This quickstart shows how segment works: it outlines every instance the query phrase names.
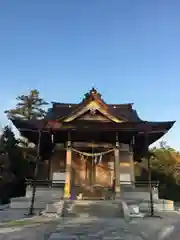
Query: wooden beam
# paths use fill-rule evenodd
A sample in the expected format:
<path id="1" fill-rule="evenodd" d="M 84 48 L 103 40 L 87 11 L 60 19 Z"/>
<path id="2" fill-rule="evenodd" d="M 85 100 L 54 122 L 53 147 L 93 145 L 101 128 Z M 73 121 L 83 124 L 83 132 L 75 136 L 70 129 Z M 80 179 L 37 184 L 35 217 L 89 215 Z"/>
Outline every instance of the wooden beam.
<path id="1" fill-rule="evenodd" d="M 111 148 L 115 147 L 112 145 L 114 144 L 104 143 L 99 143 L 85 142 L 73 142 L 72 145 L 74 147 L 78 147 L 82 148 L 80 147 L 84 148 L 82 147 L 89 148 L 108 148 L 106 149 Z"/>
<path id="2" fill-rule="evenodd" d="M 99 148 L 110 149 L 115 147 L 115 144 L 107 143 L 104 142 L 100 143 L 95 143 L 89 142 L 83 141 L 85 142 L 72 142 L 72 147 L 77 148 Z M 127 144 L 122 144 L 120 143 L 119 151 L 122 152 L 129 152 L 129 145 Z M 55 151 L 57 150 L 61 150 L 65 149 L 65 144 L 63 143 L 57 143 L 54 149 Z"/>

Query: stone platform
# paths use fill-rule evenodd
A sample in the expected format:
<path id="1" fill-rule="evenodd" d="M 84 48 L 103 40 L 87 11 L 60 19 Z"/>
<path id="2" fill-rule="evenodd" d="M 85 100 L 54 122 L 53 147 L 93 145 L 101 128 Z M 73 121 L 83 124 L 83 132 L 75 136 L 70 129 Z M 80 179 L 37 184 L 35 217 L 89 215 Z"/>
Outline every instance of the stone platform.
<path id="1" fill-rule="evenodd" d="M 63 188 L 41 187 L 37 187 L 35 201 L 34 206 L 34 210 L 36 213 L 43 212 L 52 213 L 56 213 L 60 214 L 62 207 L 60 202 L 63 197 Z M 121 196 L 121 201 L 125 201 L 130 209 L 132 206 L 138 208 L 142 212 L 150 212 L 149 192 L 147 188 L 138 188 L 128 187 L 122 189 Z M 88 200 L 81 201 L 81 203 L 77 200 L 73 200 L 74 207 L 75 213 L 74 215 L 85 212 L 86 213 L 88 208 L 91 208 L 91 210 L 89 209 L 89 213 L 91 216 L 92 212 L 97 213 L 100 215 L 104 214 L 106 212 L 106 215 L 109 215 L 109 213 L 114 214 L 114 215 L 118 213 L 120 207 L 110 203 L 111 199 L 107 200 L 102 200 L 98 203 L 97 199 L 94 199 L 88 207 L 86 204 Z M 13 198 L 11 201 L 10 208 L 21 211 L 27 212 L 30 206 L 32 193 L 32 188 L 27 188 L 26 195 L 25 197 L 17 198 Z M 157 192 L 153 192 L 154 210 L 155 212 L 164 211 L 174 211 L 174 202 L 167 200 L 158 199 L 158 195 Z M 106 208 L 111 209 L 105 212 Z"/>
<path id="2" fill-rule="evenodd" d="M 54 188 L 48 187 L 50 188 L 44 187 L 46 188 L 41 187 L 37 187 L 36 190 L 35 200 L 34 205 L 34 211 L 38 213 L 39 212 L 43 211 L 47 206 L 49 204 L 53 204 L 56 202 L 60 201 L 60 200 L 63 196 L 63 189 L 59 188 Z M 29 208 L 31 203 L 32 193 L 32 188 L 27 188 L 26 192 L 26 196 L 24 197 L 13 198 L 11 199 L 10 208 L 16 210 L 23 211 L 27 212 Z"/>

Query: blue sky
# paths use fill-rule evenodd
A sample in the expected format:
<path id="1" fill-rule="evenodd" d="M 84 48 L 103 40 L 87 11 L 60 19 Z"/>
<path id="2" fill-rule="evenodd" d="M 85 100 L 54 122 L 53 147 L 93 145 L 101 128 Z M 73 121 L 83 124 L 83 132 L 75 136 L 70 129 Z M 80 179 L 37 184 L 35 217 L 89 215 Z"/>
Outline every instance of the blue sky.
<path id="1" fill-rule="evenodd" d="M 3 111 L 16 105 L 15 99 L 17 95 L 26 93 L 33 88 L 37 88 L 45 99 L 49 101 L 74 102 L 79 102 L 87 91 L 94 85 L 101 92 L 105 101 L 111 103 L 122 103 L 133 102 L 141 118 L 152 121 L 175 120 L 177 121 L 171 131 L 163 138 L 173 147 L 180 149 L 180 102 L 179 98 L 180 82 L 180 1 L 154 0 L 90 0 L 56 0 L 6 1 L 2 0 L 0 10 L 0 103 L 0 118 L 1 128 L 7 121 Z"/>

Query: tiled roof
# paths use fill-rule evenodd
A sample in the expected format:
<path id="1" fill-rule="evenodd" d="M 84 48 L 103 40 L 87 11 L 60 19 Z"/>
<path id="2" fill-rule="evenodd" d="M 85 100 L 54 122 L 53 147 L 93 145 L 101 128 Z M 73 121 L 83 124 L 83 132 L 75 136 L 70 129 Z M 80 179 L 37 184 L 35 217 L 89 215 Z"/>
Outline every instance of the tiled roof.
<path id="1" fill-rule="evenodd" d="M 109 112 L 116 117 L 122 118 L 127 120 L 128 121 L 141 121 L 141 120 L 136 111 L 132 108 L 132 104 L 130 103 L 126 104 L 108 104 Z M 52 108 L 49 109 L 47 114 L 46 119 L 53 120 L 68 116 L 77 108 L 79 104 L 63 103 L 54 103 L 53 101 L 52 105 L 53 104 Z"/>

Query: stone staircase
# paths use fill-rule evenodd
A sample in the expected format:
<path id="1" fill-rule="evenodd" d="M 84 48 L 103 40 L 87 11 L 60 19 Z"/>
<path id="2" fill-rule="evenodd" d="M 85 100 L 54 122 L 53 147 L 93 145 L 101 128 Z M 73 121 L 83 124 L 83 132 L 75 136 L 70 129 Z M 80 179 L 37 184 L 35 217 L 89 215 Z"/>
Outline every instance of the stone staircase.
<path id="1" fill-rule="evenodd" d="M 145 216 L 146 214 L 150 212 L 150 206 L 149 202 L 144 202 L 144 201 L 137 203 L 130 201 L 126 201 L 119 199 L 117 200 L 66 200 L 62 206 L 61 204 L 61 210 L 59 209 L 61 212 L 60 216 L 65 217 L 84 217 L 107 218 L 124 218 L 129 221 L 132 218 L 141 218 Z M 173 211 L 173 205 L 171 206 L 171 202 L 168 202 L 168 200 L 156 200 L 154 203 L 154 212 L 169 211 Z"/>
<path id="2" fill-rule="evenodd" d="M 108 218 L 113 218 L 122 217 L 123 215 L 122 208 L 120 202 L 115 201 L 95 200 L 76 200 L 74 201 L 65 201 L 64 209 L 62 213 L 62 216 L 65 217 L 89 217 Z"/>
<path id="3" fill-rule="evenodd" d="M 112 193 L 106 189 L 98 186 L 91 188 L 87 186 L 83 186 L 73 189 L 75 197 L 81 192 L 84 198 L 77 200 L 74 198 L 71 200 L 63 200 L 63 188 L 47 188 L 38 187 L 36 193 L 34 208 L 34 212 L 37 213 L 43 212 L 45 214 L 55 214 L 67 217 L 74 217 L 84 215 L 88 216 L 109 217 L 119 217 L 123 215 L 124 211 L 126 211 L 127 215 L 134 211 L 139 212 L 150 212 L 150 208 L 149 195 L 148 188 L 140 187 L 127 187 L 123 186 L 121 192 L 121 199 L 115 200 L 111 200 Z M 26 195 L 25 197 L 17 198 L 11 200 L 10 208 L 19 211 L 28 212 L 30 205 L 32 193 L 32 188 L 27 188 Z M 174 205 L 173 201 L 159 199 L 158 195 L 157 190 L 154 190 L 153 196 L 154 206 L 154 212 L 165 211 L 174 211 Z"/>
<path id="4" fill-rule="evenodd" d="M 112 196 L 112 191 L 109 189 L 97 184 L 98 185 L 89 186 L 84 184 L 80 186 L 76 186 L 74 189 L 74 194 L 77 196 L 81 195 L 83 200 L 101 200 L 110 199 Z"/>
<path id="5" fill-rule="evenodd" d="M 146 213 L 150 212 L 150 205 L 148 188 L 140 187 L 142 188 L 128 187 L 124 188 L 121 192 L 121 199 L 113 200 L 110 197 L 108 201 L 108 199 L 105 195 L 104 189 L 100 188 L 93 188 L 94 192 L 86 186 L 85 188 L 81 186 L 75 194 L 82 193 L 84 198 L 77 200 L 65 200 L 63 204 L 60 204 L 60 200 L 57 201 L 57 203 L 47 204 L 46 208 L 46 212 L 50 213 L 63 212 L 62 215 L 66 217 L 74 217 L 83 215 L 87 216 L 108 217 L 119 217 L 123 215 L 132 215 L 134 214 L 138 216 L 140 212 Z M 172 201 L 161 199 L 159 199 L 157 190 L 155 188 L 153 194 L 154 210 L 155 212 L 164 211 L 174 211 L 174 206 Z"/>
<path id="6" fill-rule="evenodd" d="M 144 214 L 139 212 L 139 210 L 136 206 L 136 210 L 133 206 L 129 207 L 128 206 L 125 201 L 121 200 L 113 200 L 109 201 L 103 200 L 76 200 L 74 201 L 70 200 L 66 200 L 68 201 L 64 201 L 63 205 L 61 205 L 61 214 L 58 215 L 64 218 L 74 218 L 72 217 L 79 218 L 93 218 L 104 219 L 109 218 L 113 219 L 118 218 L 123 218 L 127 221 L 130 221 L 132 217 L 133 218 L 140 218 L 144 217 Z"/>

